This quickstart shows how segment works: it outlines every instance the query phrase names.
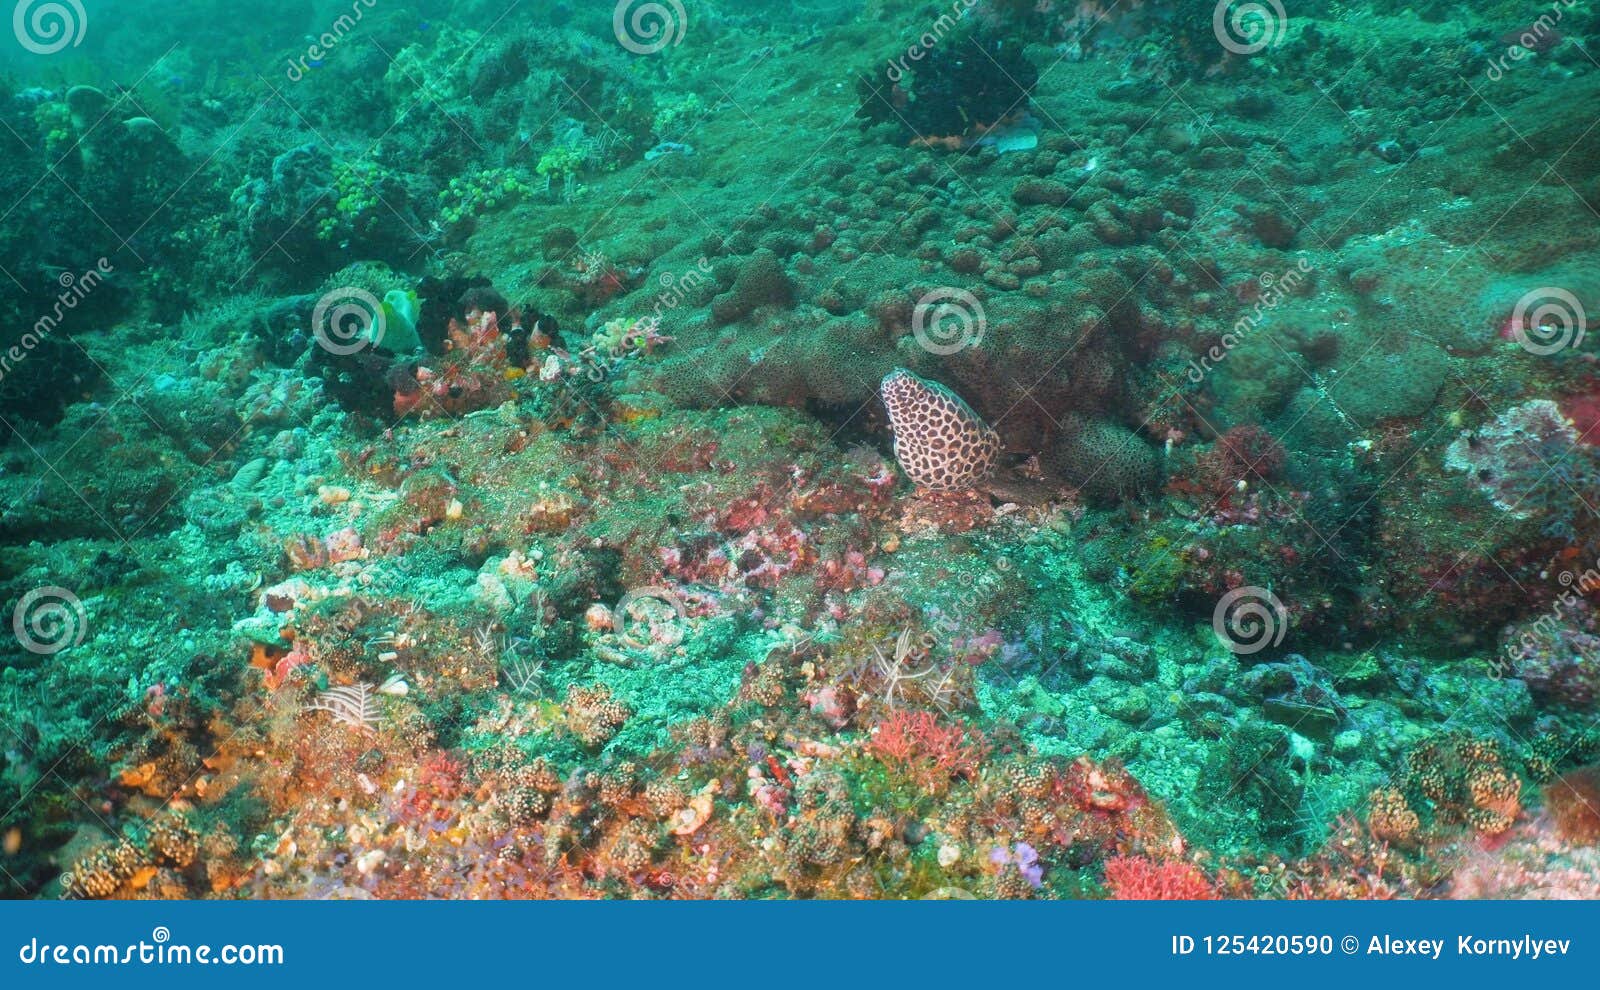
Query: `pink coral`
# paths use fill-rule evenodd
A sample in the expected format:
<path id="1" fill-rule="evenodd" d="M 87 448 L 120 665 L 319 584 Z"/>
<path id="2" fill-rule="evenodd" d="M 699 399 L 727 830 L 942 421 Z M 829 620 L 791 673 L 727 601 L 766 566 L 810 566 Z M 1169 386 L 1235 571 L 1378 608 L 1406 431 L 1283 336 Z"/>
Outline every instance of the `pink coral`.
<path id="1" fill-rule="evenodd" d="M 1195 865 L 1181 860 L 1155 860 L 1142 856 L 1118 856 L 1107 860 L 1104 865 L 1106 884 L 1114 900 L 1210 900 L 1218 897 L 1215 887 Z"/>
<path id="2" fill-rule="evenodd" d="M 1600 849 L 1593 846 L 1574 846 L 1562 838 L 1553 819 L 1542 816 L 1514 829 L 1506 842 L 1492 850 L 1474 842 L 1462 849 L 1448 893 L 1452 899 L 1473 899 L 1595 900 L 1600 897 Z"/>
<path id="3" fill-rule="evenodd" d="M 983 755 L 984 747 L 981 737 L 961 725 L 941 724 L 933 712 L 902 710 L 895 711 L 876 727 L 869 743 L 870 750 L 887 764 L 902 769 L 920 780 L 946 782 L 952 777 L 975 778 L 977 764 Z"/>

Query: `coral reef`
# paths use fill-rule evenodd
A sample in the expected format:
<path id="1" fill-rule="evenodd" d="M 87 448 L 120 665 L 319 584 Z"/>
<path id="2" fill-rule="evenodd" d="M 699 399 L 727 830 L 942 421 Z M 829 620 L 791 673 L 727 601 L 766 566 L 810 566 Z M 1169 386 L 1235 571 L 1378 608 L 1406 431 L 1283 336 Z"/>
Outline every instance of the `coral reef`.
<path id="1" fill-rule="evenodd" d="M 1222 38 L 1209 3 L 989 0 L 940 11 L 908 0 L 813 5 L 787 21 L 746 0 L 699 3 L 675 43 L 643 53 L 598 5 L 545 4 L 499 20 L 473 0 L 373 8 L 315 58 L 280 25 L 304 21 L 304 3 L 264 0 L 256 30 L 199 18 L 176 38 L 165 4 L 98 19 L 81 55 L 4 78 L 0 316 L 0 689 L 0 882 L 16 897 L 1317 898 L 1596 896 L 1600 398 L 1591 331 L 1600 306 L 1599 17 L 1582 10 L 1528 48 L 1515 4 L 1307 4 L 1260 36 Z"/>

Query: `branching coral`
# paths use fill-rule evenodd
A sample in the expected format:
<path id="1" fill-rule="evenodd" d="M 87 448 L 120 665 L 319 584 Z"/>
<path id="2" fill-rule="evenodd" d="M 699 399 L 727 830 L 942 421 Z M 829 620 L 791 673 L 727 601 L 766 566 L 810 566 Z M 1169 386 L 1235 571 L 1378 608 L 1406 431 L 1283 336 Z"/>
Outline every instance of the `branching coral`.
<path id="1" fill-rule="evenodd" d="M 925 711 L 896 710 L 876 727 L 868 746 L 877 757 L 935 793 L 946 791 L 952 777 L 973 777 L 985 751 L 985 741 L 978 735 L 960 724 L 943 724 L 933 713 Z"/>
<path id="2" fill-rule="evenodd" d="M 1215 887 L 1195 865 L 1182 860 L 1156 860 L 1143 856 L 1118 856 L 1107 860 L 1104 866 L 1106 885 L 1114 900 L 1210 900 L 1218 898 Z"/>

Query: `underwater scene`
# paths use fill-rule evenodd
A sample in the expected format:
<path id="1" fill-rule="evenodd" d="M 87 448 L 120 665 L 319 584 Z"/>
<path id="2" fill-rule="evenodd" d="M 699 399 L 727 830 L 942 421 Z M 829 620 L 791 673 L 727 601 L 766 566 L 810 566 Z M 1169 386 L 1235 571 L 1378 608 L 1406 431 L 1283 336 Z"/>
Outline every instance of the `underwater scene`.
<path id="1" fill-rule="evenodd" d="M 464 0 L 16 0 L 0 57 L 0 885 L 14 899 L 1596 899 L 1600 894 L 1600 337 L 1600 8 L 1594 0 Z"/>

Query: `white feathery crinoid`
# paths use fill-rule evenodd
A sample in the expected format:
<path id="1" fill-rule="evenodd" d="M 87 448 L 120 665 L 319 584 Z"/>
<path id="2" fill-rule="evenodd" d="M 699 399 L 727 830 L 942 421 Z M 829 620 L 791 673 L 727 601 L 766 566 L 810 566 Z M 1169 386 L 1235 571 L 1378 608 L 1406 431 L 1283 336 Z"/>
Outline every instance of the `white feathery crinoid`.
<path id="1" fill-rule="evenodd" d="M 328 712 L 336 721 L 361 730 L 376 731 L 381 715 L 377 693 L 371 685 L 364 682 L 349 686 L 334 687 L 322 692 L 303 710 Z"/>
<path id="2" fill-rule="evenodd" d="M 908 662 L 920 652 L 913 646 L 913 630 L 908 627 L 901 632 L 896 641 L 892 658 L 886 657 L 879 647 L 873 646 L 875 668 L 882 685 L 883 702 L 891 708 L 896 707 L 896 699 L 903 683 L 916 681 L 933 673 L 934 669 L 931 665 L 919 671 L 912 672 L 908 670 Z"/>

